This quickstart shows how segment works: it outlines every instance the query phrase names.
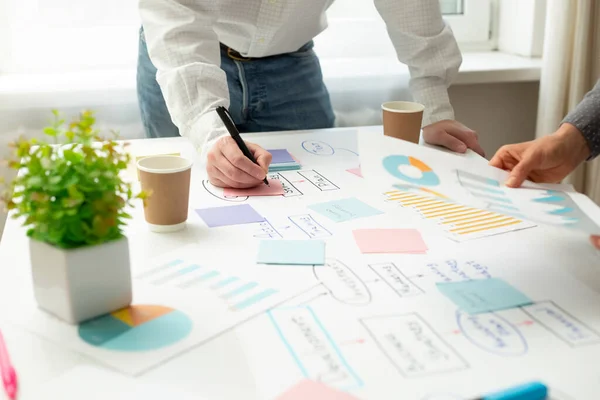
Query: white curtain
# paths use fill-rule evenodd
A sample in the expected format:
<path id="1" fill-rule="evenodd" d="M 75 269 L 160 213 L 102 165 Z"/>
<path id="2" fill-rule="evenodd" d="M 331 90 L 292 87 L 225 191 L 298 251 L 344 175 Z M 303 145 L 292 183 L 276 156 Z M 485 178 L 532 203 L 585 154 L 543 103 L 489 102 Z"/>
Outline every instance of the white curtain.
<path id="1" fill-rule="evenodd" d="M 548 0 L 544 50 L 544 56 L 540 89 L 536 136 L 540 137 L 555 131 L 566 114 L 575 108 L 600 77 L 600 2 L 596 0 Z M 600 159 L 584 164 L 566 180 L 575 186 L 577 190 L 584 193 L 600 205 Z"/>

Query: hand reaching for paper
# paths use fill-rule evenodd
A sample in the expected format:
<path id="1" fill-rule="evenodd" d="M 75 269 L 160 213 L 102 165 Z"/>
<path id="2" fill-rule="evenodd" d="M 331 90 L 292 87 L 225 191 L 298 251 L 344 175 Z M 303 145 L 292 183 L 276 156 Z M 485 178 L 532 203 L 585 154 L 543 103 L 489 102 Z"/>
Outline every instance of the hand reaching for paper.
<path id="1" fill-rule="evenodd" d="M 207 171 L 210 182 L 216 186 L 226 188 L 250 188 L 261 184 L 265 177 L 272 159 L 271 154 L 258 145 L 251 143 L 246 143 L 248 148 L 256 160 L 258 165 L 255 164 L 245 156 L 231 137 L 227 136 L 219 139 L 210 150 L 207 155 Z"/>
<path id="2" fill-rule="evenodd" d="M 426 143 L 445 147 L 453 151 L 460 153 L 465 153 L 470 148 L 481 156 L 485 156 L 483 148 L 479 145 L 477 133 L 464 125 L 454 120 L 443 120 L 427 126 L 423 127 L 423 138 Z"/>
<path id="3" fill-rule="evenodd" d="M 573 125 L 565 123 L 553 134 L 528 142 L 503 146 L 490 161 L 490 165 L 511 172 L 505 184 L 510 187 L 519 187 L 527 179 L 540 183 L 556 183 L 561 181 L 589 156 L 590 150 L 585 139 L 579 130 Z"/>

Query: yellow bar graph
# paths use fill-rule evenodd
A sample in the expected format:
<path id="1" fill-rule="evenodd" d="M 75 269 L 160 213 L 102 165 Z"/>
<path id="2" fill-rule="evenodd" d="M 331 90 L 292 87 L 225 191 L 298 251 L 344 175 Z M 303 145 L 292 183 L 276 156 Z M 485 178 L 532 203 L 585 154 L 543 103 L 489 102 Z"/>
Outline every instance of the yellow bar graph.
<path id="1" fill-rule="evenodd" d="M 524 222 L 522 221 L 517 219 L 513 219 L 513 220 L 504 224 L 497 225 L 481 228 L 469 230 L 461 232 L 460 231 L 460 235 L 465 235 L 494 229 L 498 228 L 502 228 L 508 226 L 518 224 Z"/>
<path id="2" fill-rule="evenodd" d="M 450 212 L 459 210 L 460 209 L 464 209 L 464 206 L 457 205 L 453 205 L 453 206 L 438 210 L 435 211 L 425 212 L 422 214 L 427 218 L 432 218 L 443 217 L 449 214 Z"/>
<path id="3" fill-rule="evenodd" d="M 468 219 L 479 218 L 485 216 L 495 215 L 495 213 L 487 212 L 483 210 L 477 210 L 479 211 L 474 211 L 457 213 L 452 216 L 444 218 L 442 224 L 452 224 L 458 222 L 464 221 Z"/>
<path id="4" fill-rule="evenodd" d="M 402 202 L 403 207 L 404 206 L 417 206 L 421 209 L 424 209 L 429 206 L 429 207 L 433 206 L 437 204 L 448 204 L 446 203 L 440 202 L 437 200 L 431 200 L 417 199 L 419 200 L 414 200 Z"/>
<path id="5" fill-rule="evenodd" d="M 467 226 L 469 227 L 457 228 L 449 230 L 452 232 L 459 233 L 466 231 L 468 231 L 473 228 L 488 227 L 490 226 L 488 222 L 483 222 L 483 223 Z M 515 220 L 514 218 L 510 217 L 506 217 L 493 222 L 497 223 L 501 223 Z"/>
<path id="6" fill-rule="evenodd" d="M 385 192 L 388 201 L 397 202 L 403 207 L 420 212 L 421 217 L 434 221 L 445 231 L 457 240 L 473 238 L 506 232 L 521 228 L 518 226 L 512 227 L 519 224 L 523 227 L 533 226 L 515 217 L 496 212 L 462 205 L 439 199 L 399 190 Z"/>
<path id="7" fill-rule="evenodd" d="M 482 218 L 467 219 L 461 222 L 455 223 L 454 222 L 453 227 L 469 226 L 470 225 L 484 222 L 490 224 L 497 222 L 497 220 L 501 220 L 507 217 L 503 215 L 491 215 L 493 216 L 489 216 Z"/>

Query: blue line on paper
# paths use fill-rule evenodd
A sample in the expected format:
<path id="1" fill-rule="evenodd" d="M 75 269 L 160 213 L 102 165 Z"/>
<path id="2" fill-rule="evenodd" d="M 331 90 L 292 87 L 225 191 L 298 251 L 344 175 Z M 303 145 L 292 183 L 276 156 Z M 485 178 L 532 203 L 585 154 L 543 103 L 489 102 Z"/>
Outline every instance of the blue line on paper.
<path id="1" fill-rule="evenodd" d="M 308 310 L 315 322 L 321 330 L 338 356 L 341 362 L 346 368 L 348 372 L 356 382 L 356 387 L 361 387 L 365 384 L 358 376 L 346 361 L 338 347 L 320 321 L 310 306 L 297 306 L 298 309 L 302 308 Z M 273 315 L 273 310 L 266 311 L 280 338 L 305 377 L 310 379 L 308 372 L 291 345 L 286 338 Z M 355 387 L 347 387 L 345 390 L 353 389 Z"/>

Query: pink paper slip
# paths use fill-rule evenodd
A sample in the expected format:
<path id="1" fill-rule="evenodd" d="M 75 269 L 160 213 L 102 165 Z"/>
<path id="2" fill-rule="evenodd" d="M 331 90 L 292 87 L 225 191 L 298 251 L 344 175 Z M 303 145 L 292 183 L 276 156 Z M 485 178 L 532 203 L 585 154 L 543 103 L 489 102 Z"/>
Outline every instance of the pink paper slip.
<path id="1" fill-rule="evenodd" d="M 278 396 L 275 400 L 357 400 L 359 399 L 347 393 L 329 387 L 321 383 L 308 380 L 304 380 L 292 387 L 282 394 Z"/>
<path id="2" fill-rule="evenodd" d="M 256 187 L 247 189 L 224 189 L 224 196 L 229 197 L 259 196 L 271 196 L 284 195 L 284 190 L 281 181 L 274 179 L 269 180 L 269 187 L 263 183 Z"/>
<path id="3" fill-rule="evenodd" d="M 355 175 L 359 177 L 363 178 L 362 172 L 360 167 L 356 167 L 358 168 L 348 169 L 346 171 Z"/>
<path id="4" fill-rule="evenodd" d="M 360 229 L 353 231 L 354 238 L 362 254 L 363 253 L 394 253 L 417 254 L 425 254 L 428 248 L 421 235 L 418 230 L 412 229 Z"/>

